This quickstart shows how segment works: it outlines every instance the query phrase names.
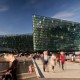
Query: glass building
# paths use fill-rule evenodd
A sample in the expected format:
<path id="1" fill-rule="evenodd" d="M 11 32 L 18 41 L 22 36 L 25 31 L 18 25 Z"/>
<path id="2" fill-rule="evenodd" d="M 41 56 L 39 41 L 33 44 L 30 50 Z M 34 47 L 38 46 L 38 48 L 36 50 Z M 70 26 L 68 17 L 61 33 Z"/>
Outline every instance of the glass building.
<path id="1" fill-rule="evenodd" d="M 32 19 L 33 17 L 33 42 L 34 50 L 42 50 L 57 51 L 63 50 L 66 51 L 79 51 L 80 49 L 80 23 L 69 21 L 58 19 L 47 17 L 37 15 L 33 15 Z"/>
<path id="2" fill-rule="evenodd" d="M 58 51 L 62 50 L 67 51 L 80 51 L 80 23 L 69 21 L 59 19 L 53 18 L 42 16 L 37 15 L 33 15 L 33 33 L 29 34 L 25 34 L 9 35 L 0 35 L 0 51 L 10 50 L 11 51 L 25 52 L 30 51 L 41 51 L 45 50 L 54 51 Z"/>
<path id="3" fill-rule="evenodd" d="M 16 51 L 20 52 L 33 51 L 33 38 L 32 34 L 20 34 L 22 35 L 18 34 L 16 35 L 1 35 L 0 38 L 0 51 L 7 51 L 5 50 L 10 51 Z"/>

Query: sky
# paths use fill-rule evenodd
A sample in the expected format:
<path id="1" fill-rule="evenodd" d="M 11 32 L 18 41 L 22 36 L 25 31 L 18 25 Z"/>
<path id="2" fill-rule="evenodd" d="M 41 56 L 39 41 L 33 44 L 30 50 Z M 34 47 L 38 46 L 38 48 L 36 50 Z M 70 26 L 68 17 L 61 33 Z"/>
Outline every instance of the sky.
<path id="1" fill-rule="evenodd" d="M 32 15 L 34 14 L 48 17 L 62 19 L 76 22 L 80 22 L 80 0 L 0 0 L 0 35 L 15 34 L 25 34 L 34 32 L 32 30 Z"/>

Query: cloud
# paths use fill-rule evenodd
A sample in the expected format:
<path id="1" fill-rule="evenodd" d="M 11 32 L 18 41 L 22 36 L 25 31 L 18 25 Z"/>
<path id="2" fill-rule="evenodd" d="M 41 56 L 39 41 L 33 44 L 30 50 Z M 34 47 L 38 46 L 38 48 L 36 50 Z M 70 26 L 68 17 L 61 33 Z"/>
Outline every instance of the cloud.
<path id="1" fill-rule="evenodd" d="M 52 18 L 55 18 L 67 20 L 71 21 L 80 22 L 80 4 L 78 3 L 76 3 L 73 5 L 68 6 L 66 3 L 66 5 L 62 5 L 59 9 L 59 12 L 58 12 L 53 15 L 52 14 Z M 60 10 L 61 10 L 61 11 L 60 12 Z"/>
<path id="2" fill-rule="evenodd" d="M 9 9 L 8 6 L 6 6 L 0 5 L 0 12 L 3 12 L 8 10 Z"/>
<path id="3" fill-rule="evenodd" d="M 68 18 L 74 16 L 75 14 L 71 12 L 60 12 L 51 17 L 58 18 Z"/>
<path id="4" fill-rule="evenodd" d="M 5 35 L 9 33 L 6 32 L 0 31 L 0 35 Z"/>
<path id="5" fill-rule="evenodd" d="M 80 10 L 80 3 L 78 3 L 73 5 L 69 7 L 68 6 L 68 10 L 72 12 L 79 12 Z"/>

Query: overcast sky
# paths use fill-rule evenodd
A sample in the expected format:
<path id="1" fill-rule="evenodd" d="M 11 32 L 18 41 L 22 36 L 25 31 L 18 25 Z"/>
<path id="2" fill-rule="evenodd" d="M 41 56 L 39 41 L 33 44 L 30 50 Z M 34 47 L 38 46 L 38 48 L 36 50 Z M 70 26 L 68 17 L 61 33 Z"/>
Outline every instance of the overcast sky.
<path id="1" fill-rule="evenodd" d="M 21 34 L 32 33 L 32 14 L 34 14 L 48 17 L 55 18 L 63 19 L 71 21 L 80 22 L 80 0 L 0 0 L 0 35 L 11 34 Z"/>

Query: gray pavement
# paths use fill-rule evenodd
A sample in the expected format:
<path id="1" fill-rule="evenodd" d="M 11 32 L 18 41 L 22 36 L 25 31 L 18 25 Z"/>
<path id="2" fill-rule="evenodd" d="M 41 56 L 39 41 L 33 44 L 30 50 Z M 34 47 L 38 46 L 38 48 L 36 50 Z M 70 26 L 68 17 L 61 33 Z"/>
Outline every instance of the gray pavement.
<path id="1" fill-rule="evenodd" d="M 53 72 L 50 64 L 50 62 L 48 66 L 49 68 L 49 72 L 43 72 L 43 68 L 42 61 L 40 60 L 36 60 L 36 62 L 41 71 L 45 78 L 76 78 L 74 79 L 79 78 L 80 78 L 80 63 L 67 62 L 66 60 L 65 64 L 65 68 L 64 66 L 65 70 L 64 71 L 60 68 L 62 67 L 59 67 L 58 63 L 55 67 L 54 71 Z"/>

